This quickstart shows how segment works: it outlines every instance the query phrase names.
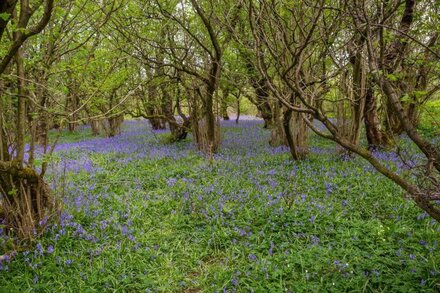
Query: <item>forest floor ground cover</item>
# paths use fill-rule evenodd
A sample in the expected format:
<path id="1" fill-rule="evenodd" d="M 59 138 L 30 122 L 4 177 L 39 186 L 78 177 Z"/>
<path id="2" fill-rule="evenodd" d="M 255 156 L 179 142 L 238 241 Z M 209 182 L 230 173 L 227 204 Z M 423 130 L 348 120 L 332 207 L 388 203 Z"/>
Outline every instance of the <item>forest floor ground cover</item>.
<path id="1" fill-rule="evenodd" d="M 34 291 L 79 292 L 125 291 L 140 292 L 315 292 L 330 291 L 437 292 L 440 288 L 440 226 L 408 200 L 400 190 L 359 158 L 349 159 L 338 154 L 333 144 L 312 136 L 310 157 L 303 161 L 293 163 L 285 147 L 272 148 L 268 144 L 270 133 L 262 128 L 262 121 L 222 122 L 222 145 L 219 153 L 209 160 L 200 154 L 189 139 L 175 144 L 165 144 L 167 132 L 152 132 L 147 121 L 125 121 L 122 135 L 111 138 L 93 138 L 86 127 L 75 135 L 62 138 L 56 149 L 47 178 L 56 195 L 62 198 L 64 209 L 59 223 L 51 226 L 32 248 L 20 248 L 11 257 L 0 262 L 0 292 Z M 13 250 L 11 241 L 0 228 L 0 255 Z M 395 168 L 401 168 L 394 153 L 377 153 Z"/>

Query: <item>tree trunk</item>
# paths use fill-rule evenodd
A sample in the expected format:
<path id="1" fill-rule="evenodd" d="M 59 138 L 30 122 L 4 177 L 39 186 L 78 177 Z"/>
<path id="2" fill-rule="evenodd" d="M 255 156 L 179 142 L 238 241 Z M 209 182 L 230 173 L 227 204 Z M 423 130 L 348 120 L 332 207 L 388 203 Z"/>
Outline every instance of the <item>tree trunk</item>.
<path id="1" fill-rule="evenodd" d="M 417 128 L 419 126 L 420 122 L 419 112 L 416 104 L 414 103 L 410 103 L 407 107 L 407 114 L 408 118 L 413 125 Z"/>
<path id="2" fill-rule="evenodd" d="M 162 122 L 160 118 L 154 117 L 155 116 L 162 113 L 156 109 L 158 108 L 158 104 L 155 98 L 157 94 L 157 93 L 156 89 L 152 86 L 151 85 L 148 89 L 148 100 L 143 102 L 143 106 L 147 116 L 153 117 L 155 118 L 150 118 L 148 119 L 151 125 L 153 130 L 157 130 L 164 129 L 165 127 Z"/>
<path id="3" fill-rule="evenodd" d="M 46 115 L 43 114 L 38 116 L 38 120 L 36 122 L 36 127 L 35 131 L 36 141 L 39 145 L 46 146 L 48 143 L 48 134 L 49 128 Z"/>
<path id="4" fill-rule="evenodd" d="M 305 158 L 308 153 L 308 127 L 305 122 L 303 118 L 301 113 L 295 112 L 289 108 L 284 112 L 283 119 L 283 125 L 285 138 L 290 150 L 291 155 L 294 160 L 300 160 Z M 290 103 L 293 105 L 297 103 L 295 96 L 296 95 L 292 95 Z"/>
<path id="5" fill-rule="evenodd" d="M 238 124 L 241 112 L 240 107 L 240 97 L 238 97 L 236 103 L 237 111 L 236 109 L 237 113 L 236 120 L 235 119 L 236 124 Z"/>
<path id="6" fill-rule="evenodd" d="M 191 103 L 190 107 L 191 111 L 191 122 L 193 130 L 193 136 L 199 150 L 206 154 L 210 154 L 215 153 L 216 149 L 214 147 L 219 144 L 220 139 L 219 126 L 219 121 L 215 117 L 211 110 L 211 119 L 213 119 L 214 127 L 209 125 L 208 117 L 210 116 L 207 112 L 208 107 L 205 102 L 202 107 L 199 106 L 197 97 L 195 95 L 191 95 Z M 197 93 L 201 96 L 203 95 L 198 88 Z"/>
<path id="7" fill-rule="evenodd" d="M 230 118 L 227 111 L 228 105 L 227 100 L 229 95 L 229 91 L 228 89 L 224 89 L 222 101 L 221 99 L 221 113 L 223 120 L 230 120 Z"/>
<path id="8" fill-rule="evenodd" d="M 91 129 L 92 131 L 92 135 L 96 136 L 100 135 L 101 131 L 101 128 L 100 121 L 95 119 L 91 119 L 90 122 Z"/>
<path id="9" fill-rule="evenodd" d="M 264 121 L 264 128 L 268 129 L 272 128 L 274 121 L 274 117 L 271 106 L 269 102 L 269 88 L 264 79 L 255 80 L 251 81 L 256 94 L 256 105 L 261 114 Z"/>
<path id="10" fill-rule="evenodd" d="M 168 94 L 166 89 L 163 89 L 162 92 L 163 101 L 162 102 L 162 111 L 163 113 L 166 118 L 164 121 L 168 123 L 170 131 L 173 137 L 177 136 L 177 133 L 179 128 L 176 120 L 174 114 L 173 107 L 173 103 L 170 95 Z"/>
<path id="11" fill-rule="evenodd" d="M 48 109 L 48 101 L 49 93 L 48 91 L 49 77 L 47 72 L 49 71 L 49 65 L 46 65 L 42 71 L 42 73 L 39 77 L 39 81 L 42 85 L 38 91 L 37 89 L 37 94 L 39 99 L 38 103 L 39 107 L 38 107 L 32 111 L 37 114 L 35 118 L 36 122 L 35 129 L 35 142 L 43 146 L 47 146 L 48 142 L 48 132 L 51 127 L 51 124 L 53 124 L 53 120 L 49 113 L 43 109 Z M 50 48 L 48 52 L 53 52 Z"/>
<path id="12" fill-rule="evenodd" d="M 299 157 L 297 149 L 295 144 L 294 139 L 292 136 L 291 122 L 293 110 L 291 109 L 287 109 L 284 113 L 283 118 L 283 122 L 284 134 L 291 153 L 293 159 L 295 160 L 299 160 Z"/>
<path id="13" fill-rule="evenodd" d="M 274 147 L 284 145 L 288 145 L 287 140 L 286 142 L 286 137 L 283 126 L 283 122 L 282 105 L 278 102 L 274 104 L 273 111 L 273 115 L 272 119 L 273 119 L 271 128 L 271 137 L 269 142 L 270 146 Z"/>
<path id="14" fill-rule="evenodd" d="M 173 136 L 173 141 L 179 141 L 185 139 L 191 126 L 191 120 L 183 113 L 180 102 L 181 98 L 181 91 L 179 85 L 177 86 L 176 97 L 176 108 L 179 115 L 182 119 L 183 120 L 183 124 L 179 127 L 177 127 L 177 129 L 174 135 Z"/>
<path id="15" fill-rule="evenodd" d="M 388 100 L 387 99 L 386 106 L 386 123 L 385 125 L 388 136 L 392 137 L 400 135 L 403 133 L 403 128 L 398 116 L 396 114 L 390 101 Z"/>
<path id="16" fill-rule="evenodd" d="M 381 148 L 387 145 L 385 137 L 385 133 L 380 129 L 380 121 L 378 115 L 377 108 L 377 104 L 373 89 L 372 89 L 370 85 L 367 89 L 365 99 L 365 106 L 364 110 L 366 135 L 368 143 L 368 148 L 371 150 Z"/>
<path id="17" fill-rule="evenodd" d="M 5 131 L 6 125 L 4 124 L 5 118 L 6 113 L 4 112 L 6 108 L 6 107 L 3 96 L 4 87 L 4 83 L 3 79 L 0 79 L 0 161 L 8 161 L 9 159 L 8 145 L 7 138 Z"/>
<path id="18" fill-rule="evenodd" d="M 107 118 L 108 123 L 107 136 L 109 137 L 113 137 L 117 135 L 121 134 L 121 127 L 123 123 L 124 119 L 124 115 L 123 114 L 119 114 L 121 115 L 113 116 Z"/>
<path id="19" fill-rule="evenodd" d="M 17 113 L 16 126 L 17 130 L 16 137 L 16 144 L 17 152 L 16 159 L 19 163 L 19 166 L 22 168 L 24 159 L 25 137 L 26 108 L 25 83 L 25 77 L 23 61 L 23 52 L 21 48 L 17 52 L 16 56 L 17 72 L 18 79 L 17 83 L 18 87 L 18 98 Z"/>
<path id="20" fill-rule="evenodd" d="M 216 121 L 215 116 L 213 110 L 213 105 L 214 95 L 216 88 L 216 82 L 212 81 L 212 83 L 208 84 L 207 89 L 206 102 L 206 106 L 205 110 L 206 112 L 206 117 L 207 137 L 209 146 L 204 146 L 203 151 L 211 153 L 216 153 L 218 146 L 218 142 L 216 138 Z M 217 69 L 212 69 L 211 73 L 217 74 Z M 218 66 L 217 63 L 213 68 Z M 208 147 L 208 149 L 205 148 Z"/>
<path id="21" fill-rule="evenodd" d="M 213 106 L 214 108 L 214 94 L 217 89 L 218 81 L 220 73 L 220 68 L 219 59 L 213 59 L 211 62 L 211 67 L 209 77 L 206 82 L 205 88 L 205 92 L 200 96 L 204 98 L 203 109 L 203 115 L 202 119 L 195 121 L 197 123 L 194 126 L 198 128 L 196 132 L 198 139 L 197 141 L 199 150 L 200 150 L 206 154 L 216 153 L 218 149 L 220 141 L 219 124 L 215 116 Z"/>
<path id="22" fill-rule="evenodd" d="M 353 68 L 353 95 L 351 121 L 352 124 L 350 132 L 350 139 L 353 144 L 359 144 L 361 128 L 363 117 L 365 105 L 366 81 L 366 76 L 364 67 L 363 62 L 363 55 L 361 49 L 360 48 L 354 57 Z"/>
<path id="23" fill-rule="evenodd" d="M 174 116 L 173 103 L 172 98 L 169 93 L 169 89 L 167 88 L 166 84 L 163 83 L 160 88 L 162 93 L 161 106 L 161 111 L 165 117 L 162 121 L 166 128 L 166 123 L 168 123 L 170 131 L 173 137 L 178 137 L 179 127 Z M 160 48 L 157 54 L 158 63 L 163 64 L 164 57 L 165 51 L 163 48 Z M 161 65 L 157 69 L 157 75 L 161 77 L 165 75 L 164 69 Z M 160 33 L 160 34 L 165 40 L 166 34 L 165 28 L 167 27 L 162 27 Z"/>
<path id="24" fill-rule="evenodd" d="M 71 94 L 68 100 L 70 110 L 69 111 L 74 114 L 72 115 L 71 116 L 70 120 L 68 123 L 68 128 L 69 132 L 75 132 L 77 126 L 77 122 L 75 121 L 77 118 L 77 114 L 76 112 L 78 108 L 79 104 L 79 100 L 75 93 L 74 93 L 72 94 Z"/>
<path id="25" fill-rule="evenodd" d="M 0 161 L 0 193 L 2 196 L 2 206 L 6 227 L 6 231 L 15 233 L 20 239 L 29 240 L 35 238 L 41 230 L 43 230 L 50 219 L 56 215 L 57 209 L 56 201 L 51 197 L 49 187 L 37 173 L 31 168 L 25 167 L 21 167 L 19 161 L 12 161 L 6 162 Z"/>

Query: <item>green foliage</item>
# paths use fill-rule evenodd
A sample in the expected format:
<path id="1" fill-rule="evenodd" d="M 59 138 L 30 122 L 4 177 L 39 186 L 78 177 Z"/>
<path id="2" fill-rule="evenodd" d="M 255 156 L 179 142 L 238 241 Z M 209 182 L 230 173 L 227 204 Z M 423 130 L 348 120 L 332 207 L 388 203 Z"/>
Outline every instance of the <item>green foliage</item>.
<path id="1" fill-rule="evenodd" d="M 240 101 L 240 110 L 242 114 L 249 115 L 255 115 L 259 112 L 258 111 L 255 105 L 246 98 L 242 98 Z"/>
<path id="2" fill-rule="evenodd" d="M 425 136 L 435 138 L 440 134 L 440 100 L 436 100 L 430 101 L 425 105 L 422 106 L 420 110 L 421 111 L 420 116 L 421 123 L 418 127 L 419 129 Z"/>
<path id="3" fill-rule="evenodd" d="M 396 74 L 388 74 L 387 77 L 387 79 L 394 82 L 399 80 L 399 76 Z"/>
<path id="4" fill-rule="evenodd" d="M 8 13 L 0 13 L 0 18 L 4 21 L 8 21 L 10 17 L 10 14 Z"/>

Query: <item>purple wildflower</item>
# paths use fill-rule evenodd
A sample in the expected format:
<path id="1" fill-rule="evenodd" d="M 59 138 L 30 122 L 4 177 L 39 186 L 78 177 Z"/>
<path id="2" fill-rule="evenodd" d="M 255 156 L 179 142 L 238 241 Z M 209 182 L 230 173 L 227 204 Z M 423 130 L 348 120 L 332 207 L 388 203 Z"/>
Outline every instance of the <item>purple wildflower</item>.
<path id="1" fill-rule="evenodd" d="M 254 261 L 258 260 L 257 259 L 257 256 L 254 254 L 249 254 L 248 256 L 249 260 Z"/>
<path id="2" fill-rule="evenodd" d="M 54 252 L 54 248 L 53 245 L 49 245 L 47 249 L 47 251 L 50 255 L 51 254 Z"/>

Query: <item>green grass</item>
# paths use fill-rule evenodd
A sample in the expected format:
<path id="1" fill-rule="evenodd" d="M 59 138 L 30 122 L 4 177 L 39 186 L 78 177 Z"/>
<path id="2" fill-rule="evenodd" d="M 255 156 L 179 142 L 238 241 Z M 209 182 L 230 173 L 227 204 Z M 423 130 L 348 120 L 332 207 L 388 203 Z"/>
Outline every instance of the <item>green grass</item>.
<path id="1" fill-rule="evenodd" d="M 90 139 L 96 138 L 97 137 L 92 134 L 92 132 L 90 128 L 85 128 L 78 131 L 70 131 L 66 129 L 54 130 L 49 131 L 49 141 L 52 143 L 56 142 L 54 141 L 59 141 L 65 143 L 71 143 L 83 141 Z M 102 137 L 104 136 L 99 136 Z"/>
<path id="2" fill-rule="evenodd" d="M 71 164 L 92 165 L 90 169 L 79 170 L 69 165 L 61 172 L 53 172 L 47 179 L 55 184 L 57 194 L 63 195 L 69 216 L 39 240 L 42 249 L 29 248 L 29 253 L 19 252 L 6 270 L 0 271 L 0 291 L 83 292 L 121 291 L 134 292 L 210 292 L 222 290 L 244 292 L 323 292 L 365 291 L 370 292 L 437 292 L 440 288 L 439 225 L 428 218 L 410 201 L 406 200 L 400 190 L 359 159 L 346 161 L 333 152 L 333 145 L 314 137 L 312 142 L 320 147 L 306 161 L 292 162 L 287 152 L 267 147 L 268 134 L 261 129 L 261 125 L 251 125 L 242 131 L 231 123 L 224 128 L 222 151 L 211 164 L 193 149 L 190 140 L 174 145 L 161 145 L 160 139 L 147 132 L 103 141 L 103 149 L 87 149 L 84 145 L 57 153 L 58 165 Z M 141 147 L 141 157 L 136 157 L 137 152 L 125 152 L 127 140 Z M 80 136 L 63 137 L 64 142 L 81 141 Z M 120 152 L 109 150 L 113 143 L 122 144 Z M 50 244 L 55 248 L 51 254 L 47 251 Z"/>

